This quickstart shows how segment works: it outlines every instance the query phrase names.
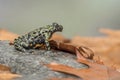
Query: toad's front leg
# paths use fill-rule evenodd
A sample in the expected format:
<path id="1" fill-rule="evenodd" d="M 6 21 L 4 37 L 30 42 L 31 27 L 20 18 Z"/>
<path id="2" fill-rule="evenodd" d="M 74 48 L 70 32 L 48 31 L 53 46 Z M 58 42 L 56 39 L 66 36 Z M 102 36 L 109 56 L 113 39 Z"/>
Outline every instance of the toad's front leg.
<path id="1" fill-rule="evenodd" d="M 50 50 L 50 45 L 48 40 L 45 40 L 46 49 L 49 50 Z"/>
<path id="2" fill-rule="evenodd" d="M 49 39 L 51 34 L 49 33 L 44 33 L 43 36 L 44 36 L 44 40 L 46 47 L 47 51 L 48 50 L 52 49 L 50 47 Z"/>

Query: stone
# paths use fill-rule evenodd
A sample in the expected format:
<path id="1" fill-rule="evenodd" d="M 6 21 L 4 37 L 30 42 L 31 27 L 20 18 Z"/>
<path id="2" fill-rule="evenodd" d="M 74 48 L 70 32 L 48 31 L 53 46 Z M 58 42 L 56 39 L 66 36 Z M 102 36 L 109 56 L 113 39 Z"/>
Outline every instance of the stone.
<path id="1" fill-rule="evenodd" d="M 56 50 L 50 50 L 50 51 L 34 49 L 28 50 L 25 52 L 21 52 L 16 50 L 13 45 L 9 45 L 9 41 L 0 41 L 0 64 L 3 64 L 10 67 L 11 68 L 11 72 L 22 75 L 22 77 L 21 78 L 17 78 L 14 80 L 44 80 L 49 79 L 54 77 L 61 78 L 65 78 L 69 77 L 74 78 L 79 78 L 77 77 L 72 75 L 59 72 L 53 71 L 44 65 L 44 64 L 48 64 L 54 62 L 60 64 L 68 65 L 76 68 L 87 68 L 87 66 L 81 63 L 78 63 L 76 60 L 76 56 L 70 53 L 60 51 Z"/>

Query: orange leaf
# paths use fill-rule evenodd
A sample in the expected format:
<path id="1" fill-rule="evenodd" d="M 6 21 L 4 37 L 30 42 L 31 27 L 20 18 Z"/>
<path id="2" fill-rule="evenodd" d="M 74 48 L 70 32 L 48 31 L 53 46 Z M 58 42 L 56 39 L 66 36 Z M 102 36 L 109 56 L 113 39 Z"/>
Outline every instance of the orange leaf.
<path id="1" fill-rule="evenodd" d="M 54 33 L 51 38 L 50 40 L 52 40 L 64 42 L 69 42 L 70 40 L 65 38 L 65 37 L 59 34 L 55 33 Z"/>
<path id="2" fill-rule="evenodd" d="M 0 71 L 6 71 L 10 72 L 11 68 L 10 70 L 10 67 L 0 64 Z"/>
<path id="3" fill-rule="evenodd" d="M 87 69 L 77 69 L 66 65 L 58 64 L 51 64 L 45 65 L 48 67 L 52 69 L 53 70 L 66 73 L 78 76 L 79 77 L 80 77 L 85 80 L 109 80 L 113 79 L 111 80 L 120 79 L 120 73 L 112 69 L 100 64 L 98 64 L 92 61 L 84 60 L 78 60 L 78 61 L 83 63 L 89 66 L 89 68 Z M 115 76 L 112 75 L 113 73 L 114 75 Z"/>
<path id="4" fill-rule="evenodd" d="M 20 77 L 22 76 L 17 74 L 7 73 L 1 72 L 0 75 L 0 80 L 10 80 L 14 78 Z"/>
<path id="5" fill-rule="evenodd" d="M 10 72 L 10 68 L 4 65 L 0 64 L 0 80 L 10 80 L 17 77 L 21 77 L 21 76 L 17 74 L 13 74 Z"/>
<path id="6" fill-rule="evenodd" d="M 50 79 L 48 80 L 80 80 L 80 79 L 68 78 L 52 78 Z"/>
<path id="7" fill-rule="evenodd" d="M 77 47 L 69 43 L 60 42 L 53 40 L 52 41 L 51 39 L 50 44 L 52 48 L 58 48 L 56 49 L 68 52 L 73 53 L 77 55 L 77 57 L 82 58 L 93 59 L 94 54 L 92 50 L 86 47 L 80 46 L 81 47 Z"/>
<path id="8" fill-rule="evenodd" d="M 0 29 L 0 40 L 6 40 L 13 41 L 16 37 L 17 39 L 18 35 L 8 31 L 4 29 Z"/>
<path id="9" fill-rule="evenodd" d="M 71 44 L 79 46 L 86 46 L 90 48 L 90 49 L 94 51 L 95 57 L 98 56 L 100 56 L 102 61 L 103 61 L 105 65 L 110 66 L 114 65 L 114 68 L 115 66 L 117 70 L 120 71 L 120 58 L 119 60 L 120 53 L 119 55 L 120 51 L 120 44 L 119 46 L 120 42 L 120 30 L 103 29 L 102 29 L 100 31 L 103 33 L 107 34 L 107 36 L 101 37 L 84 37 L 78 36 L 74 37 L 71 41 Z"/>

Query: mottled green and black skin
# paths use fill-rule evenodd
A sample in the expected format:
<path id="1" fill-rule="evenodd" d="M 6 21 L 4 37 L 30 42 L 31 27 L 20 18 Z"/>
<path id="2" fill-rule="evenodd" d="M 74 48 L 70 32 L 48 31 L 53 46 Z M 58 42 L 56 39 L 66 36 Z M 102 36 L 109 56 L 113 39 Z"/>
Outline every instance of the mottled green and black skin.
<path id="1" fill-rule="evenodd" d="M 14 40 L 14 45 L 15 49 L 16 49 L 20 51 L 24 52 L 27 50 L 25 49 L 30 49 L 34 48 L 36 44 L 40 44 L 42 48 L 43 45 L 46 45 L 46 49 L 49 50 L 50 50 L 50 45 L 48 40 L 50 39 L 53 33 L 58 32 L 62 32 L 63 28 L 62 25 L 56 24 L 58 23 L 53 23 L 52 25 L 48 25 L 44 27 L 41 27 L 32 31 L 27 34 L 21 36 Z"/>

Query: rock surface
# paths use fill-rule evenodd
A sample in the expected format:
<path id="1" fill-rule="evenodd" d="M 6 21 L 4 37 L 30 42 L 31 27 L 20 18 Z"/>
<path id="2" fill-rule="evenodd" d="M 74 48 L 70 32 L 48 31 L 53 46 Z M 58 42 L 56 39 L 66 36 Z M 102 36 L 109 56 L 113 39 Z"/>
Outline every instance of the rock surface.
<path id="1" fill-rule="evenodd" d="M 47 64 L 48 62 L 48 64 L 52 62 L 55 62 L 59 64 L 63 64 L 71 66 L 77 68 L 86 68 L 87 66 L 83 64 L 78 63 L 75 59 L 76 59 L 76 56 L 69 53 L 64 52 L 60 51 L 53 50 L 49 51 L 43 50 L 32 50 L 32 53 L 31 50 L 29 50 L 25 52 L 24 53 L 19 51 L 15 50 L 13 45 L 9 45 L 9 42 L 7 41 L 0 41 L 0 64 L 4 64 L 10 67 L 12 72 L 15 73 L 22 75 L 22 77 L 20 78 L 14 79 L 17 80 L 46 80 L 54 77 L 61 78 L 68 78 L 66 77 L 78 78 L 78 77 L 63 73 L 57 72 L 51 70 L 42 64 Z"/>

